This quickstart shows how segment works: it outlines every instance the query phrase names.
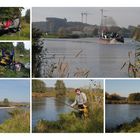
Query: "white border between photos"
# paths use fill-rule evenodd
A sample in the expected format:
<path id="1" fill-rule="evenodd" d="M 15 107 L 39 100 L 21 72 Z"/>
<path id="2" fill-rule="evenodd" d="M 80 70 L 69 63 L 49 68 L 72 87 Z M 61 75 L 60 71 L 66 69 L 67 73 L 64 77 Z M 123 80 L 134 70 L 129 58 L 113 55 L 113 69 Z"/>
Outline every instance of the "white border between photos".
<path id="1" fill-rule="evenodd" d="M 31 14 L 31 18 L 30 22 L 32 23 L 32 7 L 140 7 L 140 1 L 138 0 L 99 0 L 95 2 L 94 0 L 46 0 L 0 0 L 1 4 L 1 6 L 10 7 L 17 6 L 15 7 L 21 6 L 26 7 L 30 7 Z M 131 140 L 140 138 L 140 134 L 134 134 L 126 133 L 121 134 L 121 133 L 116 134 L 109 133 L 111 134 L 105 133 L 80 133 L 74 134 L 76 133 L 62 133 L 54 133 L 56 134 L 52 133 L 41 134 L 37 133 L 36 135 L 35 133 L 29 134 L 31 133 L 25 134 L 11 134 L 7 133 L 3 134 L 0 133 L 0 138 L 3 139 L 7 140 L 11 139 L 18 140 L 32 140 L 30 139 L 36 140 L 40 139 L 42 140 L 46 139 L 51 140 L 55 139 L 66 140 L 74 140 L 78 139 L 81 140 L 85 140 L 85 139 L 89 140 L 93 139 L 97 140 L 114 139 L 112 140 L 124 139 Z M 45 79 L 47 80 L 52 79 L 50 80 L 57 79 L 63 79 L 61 80 L 68 79 L 76 79 L 74 78 L 32 78 L 32 68 L 31 63 L 30 64 L 31 68 L 30 73 L 31 78 L 16 78 L 18 79 L 12 78 L 0 78 L 3 80 L 13 80 L 11 79 L 18 80 L 30 80 L 30 129 L 31 127 L 30 132 L 32 132 L 32 79 Z M 104 132 L 105 130 L 105 81 L 108 80 L 130 80 L 129 78 L 76 78 L 77 80 L 82 79 L 88 79 L 103 80 L 104 88 Z M 32 42 L 32 24 L 30 24 L 30 40 L 28 41 Z M 31 61 L 32 63 L 32 47 L 30 50 L 30 63 Z M 131 80 L 136 80 L 140 80 L 140 78 L 131 78 Z M 24 40 L 22 41 L 14 40 L 13 42 L 25 42 Z M 6 41 L 6 42 L 10 42 L 12 41 Z M 5 41 L 1 41 L 1 42 L 5 42 Z"/>
<path id="2" fill-rule="evenodd" d="M 140 1 L 138 0 L 95 0 L 97 1 L 91 0 L 0 0 L 1 2 L 1 6 L 11 6 L 9 7 L 15 6 L 34 7 L 136 7 L 140 5 Z"/>
<path id="3" fill-rule="evenodd" d="M 5 133 L 7 134 L 2 134 L 0 135 L 1 139 L 10 140 L 8 139 L 20 140 L 18 139 L 23 140 L 39 140 L 37 139 L 46 140 L 74 140 L 78 139 L 83 140 L 111 140 L 113 137 L 113 140 L 126 140 L 124 139 L 131 140 L 138 139 L 140 135 L 138 133 L 136 134 L 132 133 L 134 134 L 119 133 L 119 134 L 114 133 L 106 134 L 108 133 L 104 134 L 106 133 L 99 134 L 91 133 L 62 133 L 64 134 L 60 133 L 50 133 L 52 134 L 48 133 L 44 134 L 45 133 L 41 134 L 39 133 L 27 134 L 9 134 Z"/>

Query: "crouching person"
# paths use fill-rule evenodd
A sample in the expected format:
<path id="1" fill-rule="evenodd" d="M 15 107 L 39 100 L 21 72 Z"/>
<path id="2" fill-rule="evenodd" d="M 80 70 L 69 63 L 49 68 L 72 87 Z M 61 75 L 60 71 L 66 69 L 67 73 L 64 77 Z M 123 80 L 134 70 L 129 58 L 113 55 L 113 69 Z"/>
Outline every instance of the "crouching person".
<path id="1" fill-rule="evenodd" d="M 78 105 L 79 115 L 80 118 L 85 117 L 83 118 L 87 118 L 88 114 L 87 105 L 86 107 L 87 99 L 86 94 L 82 92 L 81 91 L 80 89 L 76 89 L 75 91 L 76 95 L 75 100 L 71 105 L 71 107 L 75 107 L 73 106 Z"/>

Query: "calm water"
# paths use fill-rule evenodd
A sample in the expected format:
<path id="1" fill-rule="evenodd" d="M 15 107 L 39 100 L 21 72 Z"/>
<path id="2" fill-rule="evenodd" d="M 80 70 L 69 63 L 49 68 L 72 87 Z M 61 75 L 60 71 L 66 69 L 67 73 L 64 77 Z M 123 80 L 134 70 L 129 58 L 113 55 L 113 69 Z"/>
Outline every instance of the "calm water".
<path id="1" fill-rule="evenodd" d="M 11 117 L 9 114 L 9 112 L 10 112 L 16 108 L 2 108 L 4 109 L 0 109 L 0 124 L 3 123 L 3 122 Z M 24 110 L 29 111 L 30 108 L 28 107 L 19 107 L 19 109 L 23 109 Z"/>
<path id="2" fill-rule="evenodd" d="M 43 119 L 51 121 L 55 121 L 55 120 L 59 119 L 59 114 L 67 112 L 70 112 L 72 109 L 69 107 L 61 103 L 61 101 L 67 103 L 67 99 L 66 101 L 64 98 L 57 100 L 53 97 L 49 97 L 51 98 L 42 98 L 36 99 L 38 98 L 33 98 L 32 105 L 32 123 L 33 127 L 34 127 L 38 120 Z"/>
<path id="3" fill-rule="evenodd" d="M 65 62 L 68 62 L 70 66 L 69 69 L 70 74 L 69 77 L 74 77 L 74 74 L 76 70 L 76 68 L 80 68 L 90 70 L 88 77 L 128 77 L 126 69 L 120 70 L 120 69 L 126 60 L 128 60 L 128 52 L 130 51 L 134 52 L 137 42 L 135 42 L 129 39 L 125 39 L 125 43 L 123 44 L 106 45 L 102 45 L 97 43 L 98 39 L 96 38 L 82 38 L 78 39 L 46 39 L 44 42 L 50 55 L 50 56 L 54 54 L 55 54 L 55 59 L 52 61 L 58 62 L 58 58 L 63 58 L 65 55 Z M 43 71 L 45 69 L 43 63 L 41 73 L 42 77 L 46 76 L 45 75 Z M 45 47 L 41 55 L 45 57 L 46 48 Z M 81 52 L 78 57 L 74 57 L 80 52 Z"/>
<path id="4" fill-rule="evenodd" d="M 10 118 L 10 116 L 8 112 L 12 111 L 10 110 L 12 109 L 0 109 L 0 124 L 4 122 L 5 120 Z"/>
<path id="5" fill-rule="evenodd" d="M 121 105 L 117 105 L 109 104 L 107 105 L 106 106 L 106 128 L 112 128 L 116 127 L 116 126 L 121 124 L 125 122 L 130 122 L 136 118 L 136 117 L 140 117 L 140 105 L 127 105 L 129 104 Z"/>

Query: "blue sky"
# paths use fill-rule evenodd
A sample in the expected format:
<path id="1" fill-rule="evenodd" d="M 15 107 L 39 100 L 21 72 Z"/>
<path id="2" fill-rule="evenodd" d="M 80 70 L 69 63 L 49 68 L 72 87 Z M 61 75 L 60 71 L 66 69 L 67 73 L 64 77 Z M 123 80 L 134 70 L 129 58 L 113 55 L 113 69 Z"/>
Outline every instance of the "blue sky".
<path id="1" fill-rule="evenodd" d="M 130 79 L 132 80 L 106 80 L 106 92 L 111 93 L 109 94 L 116 93 L 117 93 L 122 96 L 127 97 L 130 93 L 139 92 L 140 92 L 140 80 L 134 80 Z"/>
<path id="2" fill-rule="evenodd" d="M 91 83 L 89 79 L 88 80 L 86 79 L 81 79 L 83 80 L 79 79 L 72 79 L 74 80 L 66 79 L 68 80 L 63 80 L 65 84 L 66 87 L 78 88 L 83 87 L 89 87 L 90 82 Z M 47 87 L 54 87 L 54 86 L 56 82 L 56 80 L 52 79 L 54 80 L 49 79 L 51 80 L 43 80 L 46 84 Z M 100 82 L 102 88 L 103 86 L 103 80 L 93 80 L 95 81 L 93 82 L 98 84 Z"/>
<path id="3" fill-rule="evenodd" d="M 29 80 L 0 80 L 0 101 L 3 101 L 4 98 L 8 98 L 10 100 L 8 101 L 23 102 L 29 102 L 30 100 L 30 84 Z"/>

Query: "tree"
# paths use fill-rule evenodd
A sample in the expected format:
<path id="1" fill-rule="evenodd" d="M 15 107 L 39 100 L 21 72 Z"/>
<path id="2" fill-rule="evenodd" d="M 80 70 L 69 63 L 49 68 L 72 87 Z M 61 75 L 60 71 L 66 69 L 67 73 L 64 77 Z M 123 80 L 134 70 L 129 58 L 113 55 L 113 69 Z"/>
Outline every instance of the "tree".
<path id="1" fill-rule="evenodd" d="M 110 99 L 113 100 L 120 100 L 121 98 L 118 94 L 114 93 L 110 95 Z"/>
<path id="2" fill-rule="evenodd" d="M 18 42 L 16 48 L 16 50 L 20 53 L 24 53 L 25 51 L 25 47 L 23 42 Z"/>
<path id="3" fill-rule="evenodd" d="M 140 93 L 131 93 L 130 95 L 129 93 L 128 101 L 140 101 Z"/>
<path id="4" fill-rule="evenodd" d="M 25 19 L 27 23 L 30 23 L 30 9 L 27 9 L 25 16 Z"/>
<path id="5" fill-rule="evenodd" d="M 40 40 L 42 36 L 42 32 L 39 32 L 41 31 L 35 28 L 33 28 L 32 31 L 32 65 L 33 63 L 32 68 L 32 72 L 34 77 L 40 77 L 40 64 L 41 64 L 39 55 L 40 55 L 41 52 L 43 47 L 43 41 L 40 41 Z"/>
<path id="6" fill-rule="evenodd" d="M 32 32 L 32 65 L 33 63 L 32 67 L 32 71 L 33 77 L 41 77 L 43 74 L 43 77 L 52 77 L 53 73 L 56 68 L 56 63 L 51 60 L 55 57 L 54 56 L 53 54 L 51 59 L 49 56 L 49 58 L 47 57 L 49 53 L 47 49 L 44 44 L 44 40 L 42 38 L 42 32 L 38 29 L 33 27 Z M 45 48 L 43 52 L 43 56 L 41 53 L 43 49 L 44 48 Z"/>
<path id="7" fill-rule="evenodd" d="M 12 50 L 14 47 L 13 43 L 11 42 L 0 42 L 0 50 L 5 49 L 7 51 L 12 51 Z"/>
<path id="8" fill-rule="evenodd" d="M 108 100 L 110 96 L 109 93 L 105 92 L 105 99 Z"/>
<path id="9" fill-rule="evenodd" d="M 25 9 L 22 7 L 1 7 L 0 10 L 0 19 L 4 19 L 9 18 L 7 19 L 11 18 L 11 19 L 15 16 L 21 17 L 21 13 L 22 9 Z"/>
<path id="10" fill-rule="evenodd" d="M 4 106 L 9 106 L 9 101 L 6 97 L 3 101 Z"/>
<path id="11" fill-rule="evenodd" d="M 114 93 L 110 95 L 110 94 L 106 92 L 105 95 L 106 100 L 120 100 L 124 97 L 119 96 L 118 94 Z"/>
<path id="12" fill-rule="evenodd" d="M 56 97 L 57 96 L 61 96 L 66 94 L 66 88 L 64 83 L 63 80 L 57 80 L 55 84 Z"/>
<path id="13" fill-rule="evenodd" d="M 35 92 L 41 93 L 45 93 L 46 89 L 46 84 L 41 80 L 33 80 L 32 83 L 32 91 Z"/>

